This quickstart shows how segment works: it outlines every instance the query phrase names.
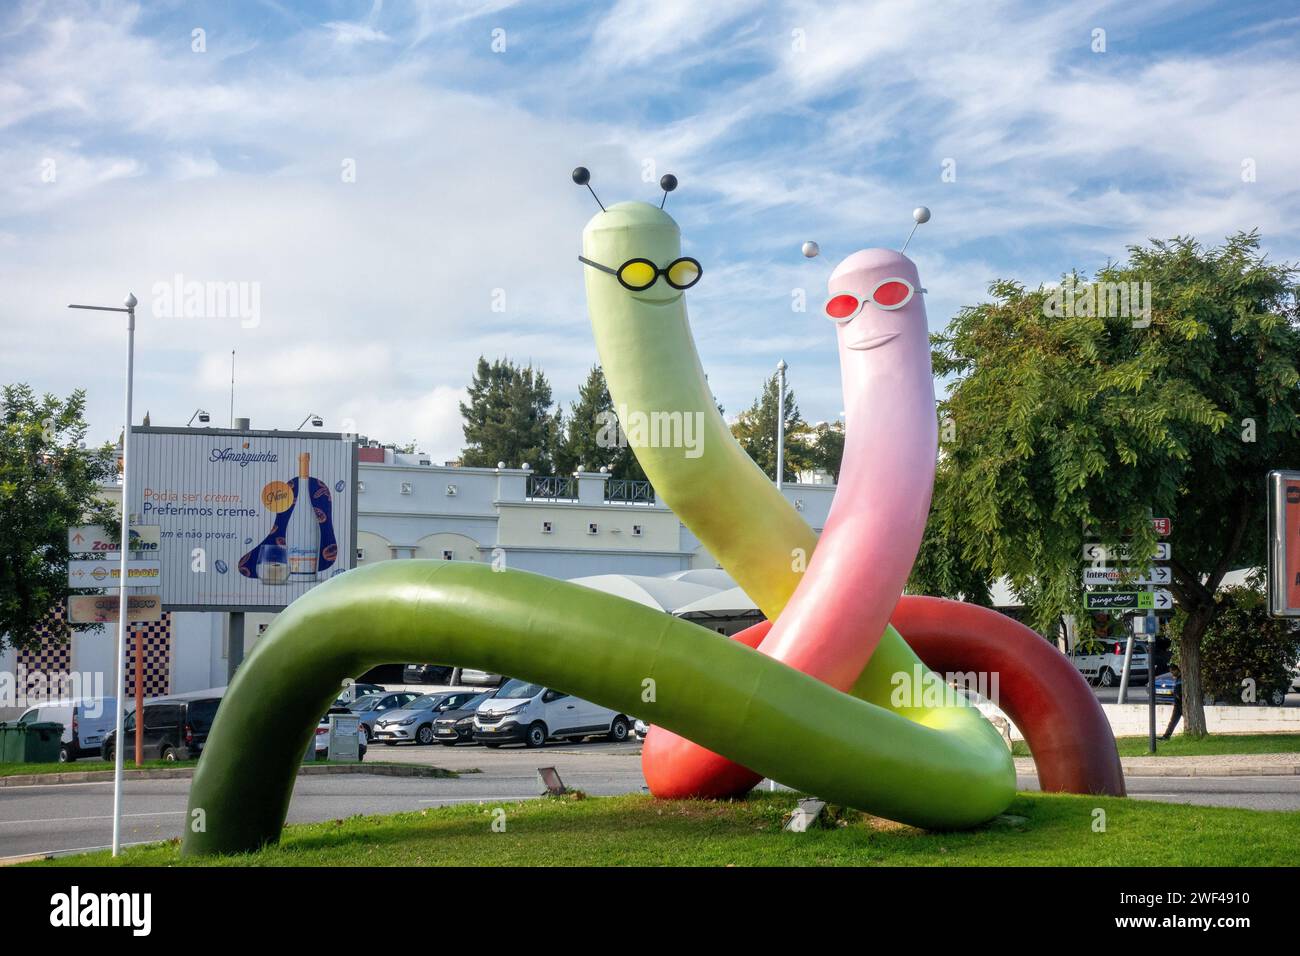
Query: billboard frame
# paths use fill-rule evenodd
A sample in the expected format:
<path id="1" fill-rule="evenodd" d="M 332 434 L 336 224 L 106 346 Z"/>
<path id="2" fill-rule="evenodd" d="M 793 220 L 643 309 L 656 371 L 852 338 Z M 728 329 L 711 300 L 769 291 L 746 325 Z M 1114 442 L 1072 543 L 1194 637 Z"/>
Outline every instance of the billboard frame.
<path id="1" fill-rule="evenodd" d="M 354 433 L 289 431 L 248 429 L 175 427 L 169 426 L 132 426 L 132 434 L 221 436 L 247 438 L 291 439 L 304 438 L 345 441 L 351 443 L 350 480 L 355 501 L 359 476 L 359 435 Z M 288 606 L 224 604 L 164 604 L 162 609 L 167 612 L 217 612 L 279 614 Z M 348 544 L 350 570 L 355 569 L 360 503 L 354 504 Z M 125 513 L 127 504 L 124 500 L 122 509 Z"/>
<path id="2" fill-rule="evenodd" d="M 1289 482 L 1300 483 L 1300 471 L 1290 470 L 1271 470 L 1266 479 L 1268 552 L 1267 585 L 1269 614 L 1274 617 L 1287 618 L 1300 618 L 1300 606 L 1287 606 L 1286 599 L 1289 578 L 1300 568 L 1292 569 L 1288 567 L 1286 549 L 1286 489 Z"/>

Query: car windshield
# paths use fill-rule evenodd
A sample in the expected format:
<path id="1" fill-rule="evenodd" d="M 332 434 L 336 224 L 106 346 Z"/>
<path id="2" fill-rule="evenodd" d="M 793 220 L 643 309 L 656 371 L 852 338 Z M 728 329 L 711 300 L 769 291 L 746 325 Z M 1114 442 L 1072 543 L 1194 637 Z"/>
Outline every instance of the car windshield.
<path id="1" fill-rule="evenodd" d="M 458 709 L 463 710 L 476 710 L 479 705 L 484 701 L 491 698 L 492 694 L 490 691 L 476 695 L 461 705 Z"/>
<path id="2" fill-rule="evenodd" d="M 425 695 L 417 698 L 406 704 L 404 709 L 411 710 L 430 710 L 444 699 L 446 694 L 438 694 L 436 695 Z"/>
<path id="3" fill-rule="evenodd" d="M 544 686 L 517 679 L 510 679 L 497 690 L 494 696 L 501 699 L 512 698 L 531 698 L 536 696 L 544 690 Z"/>
<path id="4" fill-rule="evenodd" d="M 378 695 L 367 695 L 357 699 L 353 704 L 351 709 L 356 712 L 368 711 L 374 709 L 382 697 Z"/>

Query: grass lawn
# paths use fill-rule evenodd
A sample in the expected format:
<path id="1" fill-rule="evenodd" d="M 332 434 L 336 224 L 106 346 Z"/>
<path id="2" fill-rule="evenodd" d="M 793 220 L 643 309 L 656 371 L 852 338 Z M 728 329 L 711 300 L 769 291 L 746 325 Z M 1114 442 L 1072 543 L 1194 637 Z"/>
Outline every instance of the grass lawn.
<path id="1" fill-rule="evenodd" d="M 757 792 L 742 801 L 657 801 L 646 795 L 577 799 L 564 798 L 435 808 L 389 816 L 363 817 L 287 827 L 281 845 L 257 853 L 201 860 L 204 865 L 328 866 L 545 865 L 852 865 L 1293 865 L 1300 850 L 1300 814 L 1167 804 L 1117 798 L 1030 794 L 1017 795 L 1004 818 L 972 831 L 941 833 L 922 831 L 850 811 L 840 811 L 838 825 L 801 834 L 781 832 L 783 817 L 794 804 L 793 794 Z M 167 866 L 196 862 L 180 859 L 178 841 L 127 848 L 117 864 L 132 866 Z M 37 865 L 72 866 L 115 865 L 107 852 L 57 858 Z M 1105 810 L 1105 832 L 1094 832 L 1094 810 Z M 495 832 L 492 823 L 504 818 L 505 832 Z"/>
<path id="2" fill-rule="evenodd" d="M 1214 734 L 1198 740 L 1178 733 L 1170 741 L 1158 740 L 1156 756 L 1193 756 L 1227 754 L 1264 754 L 1300 752 L 1300 734 L 1273 733 L 1269 734 Z M 1117 737 L 1118 750 L 1121 757 L 1149 756 L 1147 736 Z M 1019 740 L 1013 743 L 1013 755 L 1027 758 L 1030 753 L 1024 742 Z"/>
<path id="3" fill-rule="evenodd" d="M 76 773 L 85 771 L 111 773 L 115 767 L 113 763 L 95 759 L 89 759 L 66 764 L 48 763 L 0 764 L 0 777 L 37 774 L 64 773 Z M 162 769 L 195 768 L 198 759 L 173 761 L 147 760 L 138 769 L 132 760 L 127 760 L 123 767 L 128 772 L 140 769 Z M 383 766 L 410 767 L 408 764 L 380 761 L 366 761 L 362 764 L 367 767 Z M 458 776 L 456 772 L 438 769 L 435 775 L 451 777 Z M 320 759 L 315 765 L 331 763 Z M 339 761 L 350 765 L 356 765 L 350 761 Z M 313 766 L 310 762 L 302 766 Z"/>
<path id="4" fill-rule="evenodd" d="M 0 777 L 39 774 L 85 772 L 113 772 L 114 763 L 97 759 L 86 759 L 68 763 L 0 763 Z M 133 760 L 127 760 L 124 764 L 125 770 L 132 771 L 139 769 L 171 769 L 193 767 L 197 764 L 197 760 L 170 761 L 146 760 L 141 768 L 136 767 Z"/>

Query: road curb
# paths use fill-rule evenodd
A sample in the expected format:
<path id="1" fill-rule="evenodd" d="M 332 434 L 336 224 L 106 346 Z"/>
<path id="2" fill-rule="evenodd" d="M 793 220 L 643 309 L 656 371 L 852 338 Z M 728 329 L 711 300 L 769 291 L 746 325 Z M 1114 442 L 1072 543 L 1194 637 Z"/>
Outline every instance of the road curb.
<path id="1" fill-rule="evenodd" d="M 1181 766 L 1177 764 L 1158 766 L 1143 765 L 1133 766 L 1121 758 L 1124 777 L 1224 777 L 1247 776 L 1285 776 L 1300 775 L 1300 762 L 1289 764 L 1270 763 L 1220 766 L 1202 764 Z M 1036 769 L 1031 758 L 1017 758 L 1017 773 L 1036 776 Z M 1153 758 L 1174 761 L 1196 759 L 1181 757 Z"/>
<path id="2" fill-rule="evenodd" d="M 459 776 L 455 771 L 415 764 L 382 764 L 368 765 L 361 763 L 334 765 L 309 764 L 299 767 L 299 776 L 320 775 L 359 774 L 400 777 L 451 778 Z M 111 771 L 70 771 L 60 773 L 17 775 L 0 778 L 0 788 L 84 783 L 91 782 L 111 782 L 113 777 Z M 124 780 L 156 780 L 189 778 L 193 776 L 195 768 L 159 769 L 126 771 Z"/>

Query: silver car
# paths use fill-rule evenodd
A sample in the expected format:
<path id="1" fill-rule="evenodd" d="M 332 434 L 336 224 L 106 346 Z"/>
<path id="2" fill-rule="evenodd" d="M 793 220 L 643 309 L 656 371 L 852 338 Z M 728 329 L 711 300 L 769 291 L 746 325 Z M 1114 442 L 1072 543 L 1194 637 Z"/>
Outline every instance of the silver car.
<path id="1" fill-rule="evenodd" d="M 391 746 L 401 743 L 413 743 L 429 745 L 435 742 L 434 722 L 441 714 L 459 709 L 470 699 L 479 695 L 480 691 L 468 690 L 433 693 L 418 697 L 398 709 L 386 711 L 377 719 L 371 736 L 373 740 Z"/>

